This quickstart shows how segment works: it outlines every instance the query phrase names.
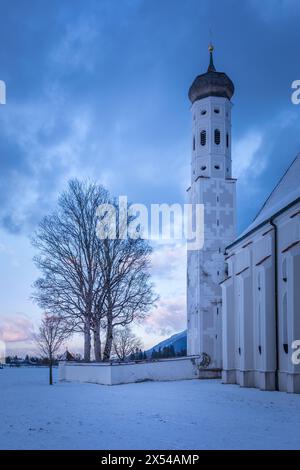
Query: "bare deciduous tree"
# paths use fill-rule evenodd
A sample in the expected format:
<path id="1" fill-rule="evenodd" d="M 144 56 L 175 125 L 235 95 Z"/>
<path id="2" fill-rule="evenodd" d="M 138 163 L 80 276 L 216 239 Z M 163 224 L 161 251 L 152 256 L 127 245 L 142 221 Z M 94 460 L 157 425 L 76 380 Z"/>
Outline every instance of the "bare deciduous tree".
<path id="1" fill-rule="evenodd" d="M 149 310 L 156 303 L 157 297 L 153 291 L 153 285 L 150 281 L 149 264 L 150 266 L 150 254 L 152 250 L 148 242 L 140 238 L 134 239 L 126 238 L 128 239 L 103 240 L 101 260 L 100 264 L 103 270 L 103 276 L 105 279 L 105 298 L 103 308 L 105 314 L 101 322 L 106 331 L 106 337 L 103 358 L 104 361 L 109 360 L 113 342 L 114 327 L 130 325 L 134 321 L 139 321 L 143 319 Z"/>
<path id="2" fill-rule="evenodd" d="M 38 249 L 39 253 L 34 259 L 36 265 L 42 273 L 42 277 L 35 282 L 35 291 L 33 297 L 41 308 L 63 317 L 70 331 L 74 332 L 79 331 L 84 333 L 84 359 L 89 362 L 91 350 L 91 333 L 93 313 L 93 308 L 99 304 L 98 296 L 102 299 L 103 291 L 103 278 L 98 261 L 101 241 L 97 237 L 96 232 L 97 218 L 96 211 L 99 204 L 105 203 L 108 198 L 108 193 L 103 187 L 90 183 L 82 183 L 77 180 L 71 180 L 68 189 L 59 197 L 58 208 L 53 214 L 44 218 L 32 240 L 34 247 Z"/>
<path id="3" fill-rule="evenodd" d="M 64 319 L 68 332 L 84 332 L 84 359 L 89 362 L 91 353 L 91 332 L 93 332 L 95 360 L 101 361 L 101 329 L 105 331 L 105 340 L 103 360 L 109 360 L 111 353 L 114 327 L 125 326 L 144 317 L 157 299 L 153 291 L 153 286 L 150 281 L 149 264 L 151 248 L 148 242 L 141 238 L 124 238 L 117 236 L 114 240 L 108 237 L 100 238 L 97 234 L 97 225 L 99 221 L 97 210 L 100 205 L 110 204 L 116 206 L 105 189 L 97 184 L 84 183 L 74 180 L 69 183 L 68 190 L 63 193 L 58 202 L 58 209 L 51 215 L 43 219 L 33 239 L 33 244 L 40 253 L 33 259 L 43 275 L 35 283 L 34 298 L 40 307 Z M 122 222 L 118 221 L 118 231 Z M 131 222 L 132 216 L 126 223 Z"/>
<path id="4" fill-rule="evenodd" d="M 124 361 L 130 354 L 135 352 L 136 350 L 140 350 L 142 347 L 142 343 L 140 339 L 134 334 L 128 326 L 122 328 L 117 328 L 114 333 L 113 340 L 113 353 L 117 356 L 120 361 Z"/>
<path id="5" fill-rule="evenodd" d="M 55 356 L 65 341 L 69 337 L 69 333 L 66 329 L 63 321 L 60 317 L 52 315 L 45 314 L 42 320 L 41 325 L 39 329 L 39 333 L 36 337 L 36 341 L 42 355 L 49 360 L 49 384 L 52 385 L 53 383 L 53 374 L 52 370 L 53 366 L 53 361 L 55 358 Z"/>

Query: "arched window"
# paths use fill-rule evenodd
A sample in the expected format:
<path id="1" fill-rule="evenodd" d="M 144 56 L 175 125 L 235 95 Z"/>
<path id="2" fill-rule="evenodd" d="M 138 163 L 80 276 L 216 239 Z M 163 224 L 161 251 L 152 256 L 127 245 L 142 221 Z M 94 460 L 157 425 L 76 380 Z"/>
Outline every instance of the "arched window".
<path id="1" fill-rule="evenodd" d="M 202 130 L 200 133 L 200 140 L 201 146 L 205 146 L 206 144 L 206 130 Z"/>
<path id="2" fill-rule="evenodd" d="M 226 137 L 226 146 L 228 149 L 229 145 L 229 135 L 227 132 Z"/>
<path id="3" fill-rule="evenodd" d="M 206 110 L 202 110 L 201 113 L 202 116 L 206 115 L 207 111 Z"/>
<path id="4" fill-rule="evenodd" d="M 221 136 L 220 131 L 219 129 L 215 129 L 214 134 L 214 141 L 216 145 L 219 145 L 221 140 Z"/>

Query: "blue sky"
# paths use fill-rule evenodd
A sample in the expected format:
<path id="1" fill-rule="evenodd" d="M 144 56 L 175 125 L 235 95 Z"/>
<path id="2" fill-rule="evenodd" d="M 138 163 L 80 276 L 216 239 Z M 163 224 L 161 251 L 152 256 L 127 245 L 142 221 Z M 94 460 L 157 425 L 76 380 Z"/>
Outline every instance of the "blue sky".
<path id="1" fill-rule="evenodd" d="M 0 78 L 7 84 L 7 104 L 0 107 L 0 276 L 1 285 L 0 306 L 0 333 L 7 342 L 10 351 L 32 350 L 31 333 L 38 323 L 41 312 L 30 302 L 31 286 L 38 274 L 32 264 L 33 251 L 28 239 L 41 217 L 54 207 L 57 196 L 70 177 L 90 177 L 102 183 L 115 195 L 126 194 L 129 200 L 145 203 L 184 202 L 189 179 L 191 124 L 187 91 L 196 75 L 206 70 L 208 62 L 207 45 L 211 37 L 215 47 L 215 63 L 217 70 L 225 71 L 235 83 L 236 90 L 233 100 L 233 174 L 238 177 L 238 226 L 239 232 L 247 226 L 278 179 L 300 149 L 299 127 L 300 107 L 291 103 L 291 82 L 300 78 L 298 53 L 300 8 L 298 0 L 185 0 L 53 0 L 49 2 L 42 0 L 0 0 Z M 185 327 L 185 255 L 183 246 L 161 246 L 153 254 L 153 277 L 162 300 L 143 327 L 136 328 L 147 346 Z"/>

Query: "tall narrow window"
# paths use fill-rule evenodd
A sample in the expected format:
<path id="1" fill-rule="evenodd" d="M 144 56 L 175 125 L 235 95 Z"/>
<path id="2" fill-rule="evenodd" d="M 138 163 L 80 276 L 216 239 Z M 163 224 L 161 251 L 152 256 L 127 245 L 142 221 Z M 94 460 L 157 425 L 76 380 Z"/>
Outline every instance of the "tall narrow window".
<path id="1" fill-rule="evenodd" d="M 286 259 L 284 259 L 282 265 L 282 277 L 284 282 L 287 282 L 287 263 Z"/>
<path id="2" fill-rule="evenodd" d="M 229 145 L 229 135 L 227 132 L 226 137 L 226 146 L 228 149 Z"/>
<path id="3" fill-rule="evenodd" d="M 219 129 L 215 129 L 214 134 L 214 140 L 216 145 L 219 145 L 221 140 L 220 130 Z"/>
<path id="4" fill-rule="evenodd" d="M 195 137 L 193 137 L 193 150 L 195 150 Z"/>
<path id="5" fill-rule="evenodd" d="M 258 330 L 258 349 L 260 355 L 262 351 L 261 345 L 262 343 L 262 321 L 261 308 L 261 304 L 259 301 L 258 306 L 258 317 L 257 321 L 258 325 L 257 324 Z"/>
<path id="6" fill-rule="evenodd" d="M 201 146 L 205 146 L 206 144 L 206 130 L 202 130 L 200 134 L 200 140 Z"/>
<path id="7" fill-rule="evenodd" d="M 288 354 L 288 319 L 287 314 L 288 316 L 287 307 L 287 294 L 285 293 L 283 297 L 282 310 L 282 332 L 283 348 L 286 354 Z"/>
<path id="8" fill-rule="evenodd" d="M 261 274 L 259 271 L 257 278 L 257 286 L 259 291 L 261 291 Z"/>

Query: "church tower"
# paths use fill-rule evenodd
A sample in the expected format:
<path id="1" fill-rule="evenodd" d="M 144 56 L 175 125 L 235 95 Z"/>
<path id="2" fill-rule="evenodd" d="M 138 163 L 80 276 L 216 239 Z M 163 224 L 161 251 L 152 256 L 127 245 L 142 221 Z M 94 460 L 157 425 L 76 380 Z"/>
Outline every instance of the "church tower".
<path id="1" fill-rule="evenodd" d="M 225 247 L 233 241 L 236 235 L 236 180 L 232 178 L 231 151 L 231 101 L 234 91 L 234 86 L 227 74 L 216 71 L 213 59 L 213 46 L 209 45 L 210 62 L 207 72 L 196 77 L 189 91 L 189 98 L 191 102 L 192 127 L 191 185 L 188 191 L 190 204 L 204 204 L 204 244 L 201 250 L 188 250 L 187 257 L 187 305 L 188 327 L 188 355 L 195 355 L 206 353 L 207 365 L 209 360 L 209 367 L 222 368 L 222 295 L 220 283 L 225 277 L 226 265 L 224 255 Z"/>

